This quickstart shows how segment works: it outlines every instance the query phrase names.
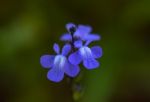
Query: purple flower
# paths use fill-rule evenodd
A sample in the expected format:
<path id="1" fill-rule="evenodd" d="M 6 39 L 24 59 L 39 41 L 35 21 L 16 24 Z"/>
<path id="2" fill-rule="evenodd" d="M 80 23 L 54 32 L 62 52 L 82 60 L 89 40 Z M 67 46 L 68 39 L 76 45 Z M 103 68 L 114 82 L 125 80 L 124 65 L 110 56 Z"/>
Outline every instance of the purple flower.
<path id="1" fill-rule="evenodd" d="M 92 28 L 90 26 L 86 25 L 80 25 L 76 26 L 76 25 L 72 23 L 69 23 L 65 25 L 68 32 L 59 38 L 63 41 L 68 41 L 68 44 L 65 44 L 62 49 L 62 51 L 60 54 L 60 48 L 58 44 L 54 44 L 53 48 L 56 53 L 56 55 L 45 55 L 41 56 L 40 61 L 41 65 L 45 68 L 49 68 L 49 70 L 47 74 L 47 78 L 52 81 L 55 82 L 59 82 L 64 79 L 64 74 L 66 74 L 71 77 L 73 77 L 77 76 L 80 71 L 79 65 L 82 61 L 84 66 L 84 67 L 88 69 L 94 69 L 100 66 L 100 64 L 96 59 L 101 57 L 102 55 L 102 49 L 100 46 L 96 46 L 89 48 L 88 45 L 93 41 L 95 41 L 100 40 L 100 36 L 97 34 L 90 33 L 92 32 Z"/>
<path id="2" fill-rule="evenodd" d="M 69 33 L 71 29 L 72 31 L 72 28 L 76 28 L 76 30 L 73 35 L 74 39 L 79 39 L 85 41 L 89 41 L 89 40 L 93 41 L 100 40 L 100 36 L 97 34 L 93 34 L 91 33 L 92 29 L 90 26 L 86 25 L 78 25 L 77 29 L 76 26 L 72 23 L 68 23 L 67 25 L 66 23 L 66 28 L 68 31 Z M 72 36 L 68 33 L 64 34 L 63 37 L 62 35 L 60 39 L 63 41 L 72 41 Z"/>
<path id="3" fill-rule="evenodd" d="M 73 53 L 69 56 L 69 62 L 74 65 L 77 65 L 81 63 L 82 60 L 83 62 L 84 67 L 86 67 L 88 69 L 93 69 L 99 67 L 99 63 L 96 59 L 96 58 L 100 58 L 102 55 L 102 48 L 98 46 L 95 46 L 91 48 L 88 47 L 88 43 L 89 45 L 90 41 L 88 41 L 83 45 L 81 40 L 79 40 L 74 43 L 74 44 L 76 48 L 79 48 L 79 50 Z"/>
<path id="4" fill-rule="evenodd" d="M 68 76 L 73 77 L 77 76 L 78 72 L 79 74 L 80 69 L 78 65 L 74 65 L 70 63 L 67 59 L 67 57 L 66 57 L 71 50 L 71 46 L 70 44 L 66 44 L 62 49 L 62 53 L 60 53 L 60 48 L 58 44 L 54 44 L 53 48 L 54 50 L 57 54 L 58 55 L 45 55 L 41 56 L 40 61 L 41 65 L 45 68 L 52 68 L 48 71 L 47 76 L 47 78 L 52 81 L 55 82 L 59 82 L 63 79 L 64 75 L 65 72 Z"/>

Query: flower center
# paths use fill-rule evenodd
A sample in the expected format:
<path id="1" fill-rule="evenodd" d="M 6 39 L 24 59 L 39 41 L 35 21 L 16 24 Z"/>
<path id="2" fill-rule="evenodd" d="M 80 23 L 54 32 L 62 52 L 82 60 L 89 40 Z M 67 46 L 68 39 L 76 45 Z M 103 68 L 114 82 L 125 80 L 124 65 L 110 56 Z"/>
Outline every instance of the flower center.
<path id="1" fill-rule="evenodd" d="M 80 48 L 79 51 L 81 55 L 83 58 L 84 59 L 92 58 L 92 54 L 91 49 L 85 46 L 84 46 Z"/>
<path id="2" fill-rule="evenodd" d="M 66 57 L 62 55 L 57 55 L 54 60 L 54 66 L 57 68 L 63 68 L 65 64 L 66 60 Z"/>

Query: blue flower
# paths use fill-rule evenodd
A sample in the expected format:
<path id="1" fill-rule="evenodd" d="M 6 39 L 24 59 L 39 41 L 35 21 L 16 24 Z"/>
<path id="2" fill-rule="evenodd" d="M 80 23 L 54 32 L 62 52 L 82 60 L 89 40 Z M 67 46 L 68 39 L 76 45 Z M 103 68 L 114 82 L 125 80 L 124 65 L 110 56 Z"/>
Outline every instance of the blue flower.
<path id="1" fill-rule="evenodd" d="M 100 40 L 100 36 L 97 34 L 93 34 L 91 33 L 92 29 L 90 26 L 86 25 L 78 25 L 77 29 L 76 26 L 72 23 L 68 23 L 67 25 L 66 23 L 66 28 L 68 31 L 69 33 L 70 31 L 70 29 L 75 28 L 76 28 L 76 30 L 73 35 L 74 39 L 78 39 L 79 41 L 79 39 L 85 41 L 89 41 L 89 40 L 93 41 Z M 72 37 L 71 34 L 67 33 L 66 33 L 62 35 L 60 39 L 63 41 L 72 41 Z"/>
<path id="2" fill-rule="evenodd" d="M 100 64 L 99 63 L 96 59 L 96 58 L 100 58 L 102 55 L 102 48 L 98 46 L 93 46 L 95 47 L 89 48 L 88 46 L 90 42 L 91 41 L 88 41 L 83 45 L 81 40 L 79 40 L 74 43 L 74 44 L 76 48 L 78 48 L 80 49 L 70 55 L 69 58 L 69 62 L 74 65 L 77 65 L 81 63 L 82 60 L 83 62 L 84 67 L 86 67 L 88 69 L 93 69 L 99 67 Z"/>
<path id="3" fill-rule="evenodd" d="M 102 55 L 102 49 L 100 46 L 88 47 L 88 46 L 91 42 L 100 40 L 100 36 L 97 34 L 90 33 L 92 32 L 92 28 L 90 26 L 86 25 L 81 25 L 81 24 L 77 26 L 76 25 L 72 23 L 69 23 L 65 25 L 68 32 L 67 34 L 62 35 L 60 39 L 63 41 L 68 41 L 68 44 L 65 44 L 62 49 L 62 51 L 60 54 L 60 48 L 58 44 L 54 44 L 53 48 L 56 53 L 56 55 L 45 55 L 41 56 L 40 61 L 41 65 L 45 68 L 49 68 L 49 70 L 47 74 L 47 78 L 52 81 L 55 82 L 59 82 L 64 79 L 64 74 L 66 74 L 71 77 L 73 77 L 77 76 L 80 71 L 79 65 L 82 61 L 83 62 L 83 66 L 88 69 L 94 69 L 99 67 L 100 65 L 100 64 L 96 59 L 101 57 Z"/>
<path id="4" fill-rule="evenodd" d="M 66 57 L 71 50 L 71 46 L 70 44 L 66 44 L 62 49 L 62 53 L 60 53 L 60 48 L 58 44 L 54 44 L 53 48 L 54 50 L 57 54 L 58 55 L 45 55 L 41 56 L 40 61 L 41 65 L 45 68 L 52 68 L 48 71 L 47 76 L 47 78 L 52 81 L 55 82 L 59 82 L 63 79 L 64 75 L 65 72 L 68 76 L 73 77 L 77 76 L 78 72 L 79 74 L 80 69 L 78 65 L 74 65 L 70 63 L 67 59 L 67 57 Z"/>

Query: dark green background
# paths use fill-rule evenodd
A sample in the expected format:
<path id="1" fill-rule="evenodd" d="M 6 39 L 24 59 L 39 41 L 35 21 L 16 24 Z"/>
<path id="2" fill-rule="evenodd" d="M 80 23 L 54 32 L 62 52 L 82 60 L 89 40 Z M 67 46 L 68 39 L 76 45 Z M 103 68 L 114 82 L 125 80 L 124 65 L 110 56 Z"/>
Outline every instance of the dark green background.
<path id="1" fill-rule="evenodd" d="M 75 101 L 82 102 L 150 102 L 150 0 L 1 0 L 0 3 L 0 102 L 71 102 Z M 94 33 L 99 33 L 102 37 L 101 41 L 94 43 L 90 45 L 100 45 L 103 49 L 103 57 L 99 60 L 101 64 L 100 68 L 89 71 L 82 67 L 81 70 L 81 75 L 77 78 L 73 80 L 73 83 L 78 83 L 82 85 L 81 90 L 72 90 L 72 85 L 68 83 L 69 79 L 65 78 L 61 83 L 54 83 L 46 79 L 46 74 L 48 70 L 42 69 L 39 62 L 40 56 L 44 54 L 52 54 L 54 53 L 52 49 L 53 43 L 58 42 L 62 47 L 63 43 L 59 40 L 59 36 L 66 32 L 65 24 L 69 22 L 73 22 L 77 24 L 88 24 L 92 26 Z"/>

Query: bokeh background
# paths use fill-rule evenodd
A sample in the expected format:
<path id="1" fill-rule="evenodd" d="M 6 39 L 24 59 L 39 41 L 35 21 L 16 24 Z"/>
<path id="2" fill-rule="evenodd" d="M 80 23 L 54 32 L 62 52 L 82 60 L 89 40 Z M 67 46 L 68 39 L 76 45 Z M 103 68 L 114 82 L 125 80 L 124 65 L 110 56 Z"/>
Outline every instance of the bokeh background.
<path id="1" fill-rule="evenodd" d="M 150 0 L 0 0 L 0 102 L 76 102 L 74 101 L 81 102 L 150 102 Z M 69 22 L 73 22 L 77 24 L 88 24 L 92 26 L 94 33 L 99 33 L 103 39 L 90 45 L 100 45 L 103 49 L 103 57 L 99 60 L 101 64 L 100 68 L 90 71 L 81 66 L 81 73 L 77 78 L 73 79 L 73 83 L 70 84 L 70 79 L 66 77 L 61 83 L 54 83 L 46 79 L 47 70 L 42 68 L 39 62 L 40 56 L 44 54 L 51 54 L 55 52 L 52 49 L 53 43 L 56 42 L 63 46 L 63 42 L 59 41 L 59 37 L 66 32 L 65 24 Z"/>

